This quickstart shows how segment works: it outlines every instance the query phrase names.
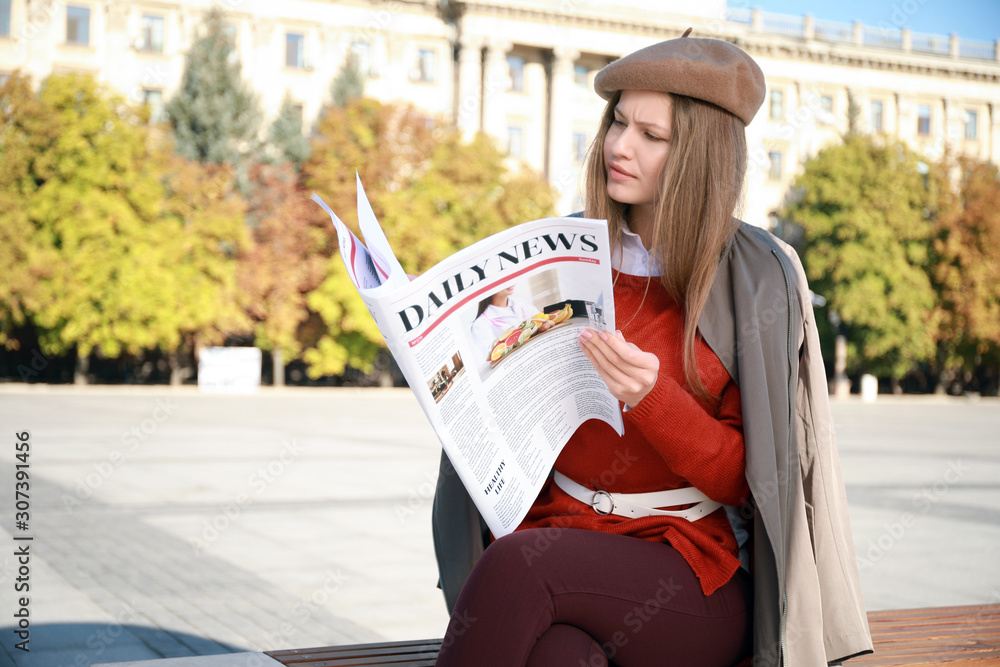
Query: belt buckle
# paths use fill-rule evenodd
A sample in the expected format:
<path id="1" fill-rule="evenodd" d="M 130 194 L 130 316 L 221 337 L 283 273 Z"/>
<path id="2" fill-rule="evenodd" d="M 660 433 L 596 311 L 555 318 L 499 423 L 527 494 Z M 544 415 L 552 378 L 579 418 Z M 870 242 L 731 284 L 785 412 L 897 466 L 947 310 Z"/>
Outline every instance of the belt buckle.
<path id="1" fill-rule="evenodd" d="M 602 515 L 607 515 L 613 512 L 615 505 L 614 499 L 609 492 L 602 490 L 596 490 L 594 493 L 590 504 L 595 513 Z M 606 511 L 603 511 L 597 506 L 602 495 L 607 498 L 610 503 L 610 509 Z"/>

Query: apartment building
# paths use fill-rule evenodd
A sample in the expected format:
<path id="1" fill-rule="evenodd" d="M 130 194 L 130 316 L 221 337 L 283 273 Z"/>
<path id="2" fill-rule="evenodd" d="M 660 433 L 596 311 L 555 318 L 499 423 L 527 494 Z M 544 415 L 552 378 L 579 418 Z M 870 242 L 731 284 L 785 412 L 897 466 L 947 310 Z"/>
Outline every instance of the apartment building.
<path id="1" fill-rule="evenodd" d="M 559 191 L 562 213 L 582 207 L 580 171 L 604 103 L 591 87 L 595 73 L 612 60 L 648 44 L 675 37 L 691 26 L 693 35 L 731 40 L 750 53 L 765 71 L 768 97 L 748 131 L 751 158 L 745 219 L 768 228 L 805 159 L 847 130 L 849 102 L 856 103 L 863 128 L 899 137 L 933 159 L 948 145 L 952 150 L 997 162 L 1000 154 L 1000 42 L 979 42 L 948 36 L 913 33 L 906 26 L 906 14 L 897 11 L 876 26 L 830 22 L 818 17 L 777 15 L 726 6 L 725 1 L 627 0 L 611 3 L 588 0 L 494 0 L 459 2 L 448 0 L 284 0 L 223 0 L 213 3 L 226 10 L 245 77 L 259 92 L 266 115 L 275 115 L 286 95 L 297 105 L 308 127 L 328 101 L 330 84 L 350 52 L 356 55 L 366 80 L 365 94 L 385 101 L 405 100 L 455 123 L 469 136 L 481 130 L 495 137 L 513 162 L 523 162 L 542 172 Z M 39 81 L 52 72 L 88 71 L 135 103 L 149 103 L 156 117 L 181 83 L 185 55 L 211 2 L 207 0 L 0 0 L 0 77 L 19 68 Z"/>

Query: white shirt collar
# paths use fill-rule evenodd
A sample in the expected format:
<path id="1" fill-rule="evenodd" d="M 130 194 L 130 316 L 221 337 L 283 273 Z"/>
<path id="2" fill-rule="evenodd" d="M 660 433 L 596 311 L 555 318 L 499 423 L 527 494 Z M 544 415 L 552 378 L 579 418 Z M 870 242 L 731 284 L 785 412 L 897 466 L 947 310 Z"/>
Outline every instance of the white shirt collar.
<path id="1" fill-rule="evenodd" d="M 659 265 L 653 253 L 645 248 L 639 235 L 632 231 L 627 224 L 622 223 L 621 248 L 612 250 L 612 267 L 619 271 L 631 275 L 656 277 L 661 274 Z"/>

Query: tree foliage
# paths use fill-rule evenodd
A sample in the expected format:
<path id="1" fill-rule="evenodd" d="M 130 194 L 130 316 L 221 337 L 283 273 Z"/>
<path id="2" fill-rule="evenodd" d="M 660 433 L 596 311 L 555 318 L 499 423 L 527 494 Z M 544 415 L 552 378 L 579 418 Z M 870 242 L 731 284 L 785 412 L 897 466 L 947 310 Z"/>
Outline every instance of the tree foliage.
<path id="1" fill-rule="evenodd" d="M 938 293 L 937 310 L 941 321 L 939 359 L 943 372 L 956 368 L 970 373 L 983 364 L 992 366 L 994 373 L 1000 364 L 1000 173 L 995 165 L 968 158 L 950 159 L 946 156 L 938 167 L 941 198 L 935 224 L 933 279 Z M 956 187 L 949 187 L 952 174 L 956 177 Z"/>
<path id="2" fill-rule="evenodd" d="M 40 273 L 45 269 L 34 256 L 33 247 L 43 241 L 33 238 L 39 232 L 33 224 L 26 203 L 32 199 L 42 183 L 36 177 L 36 170 L 47 170 L 45 148 L 58 140 L 59 129 L 54 111 L 40 101 L 33 91 L 29 78 L 15 71 L 0 87 L 0 172 L 0 262 L 5 269 L 0 281 L 0 344 L 17 349 L 19 341 L 12 336 L 14 329 L 28 322 L 35 297 L 35 289 Z"/>
<path id="3" fill-rule="evenodd" d="M 72 74 L 49 76 L 37 94 L 16 74 L 0 90 L 0 101 L 7 116 L 2 140 L 5 158 L 0 173 L 0 197 L 15 204 L 0 211 L 0 234 L 11 243 L 1 251 L 12 263 L 0 289 L 4 294 L 4 324 L 8 326 L 30 320 L 38 334 L 42 354 L 62 355 L 76 349 L 82 359 L 95 349 L 108 358 L 155 348 L 175 351 L 186 334 L 210 336 L 240 326 L 242 315 L 235 303 L 235 256 L 246 242 L 242 222 L 243 201 L 231 190 L 231 169 L 193 164 L 174 154 L 168 143 L 153 139 L 143 117 L 120 97 L 100 88 L 91 77 Z"/>
<path id="4" fill-rule="evenodd" d="M 158 312 L 164 305 L 164 294 L 158 285 L 158 258 L 167 235 L 153 223 L 161 213 L 163 191 L 155 170 L 148 169 L 145 128 L 121 98 L 102 93 L 90 77 L 75 75 L 53 75 L 44 83 L 38 97 L 56 135 L 37 151 L 29 174 L 37 186 L 23 203 L 32 237 L 28 270 L 36 279 L 25 302 L 39 331 L 40 346 L 45 354 L 62 354 L 77 346 L 82 356 L 97 348 L 110 357 L 164 343 Z"/>
<path id="5" fill-rule="evenodd" d="M 810 160 L 794 185 L 802 196 L 782 213 L 804 229 L 806 245 L 803 261 L 813 290 L 827 298 L 828 307 L 838 314 L 847 327 L 848 369 L 898 379 L 920 362 L 934 358 L 936 323 L 934 312 L 935 294 L 928 277 L 930 244 L 934 228 L 927 218 L 929 194 L 918 165 L 918 157 L 903 144 L 859 135 L 848 135 L 842 144 L 827 147 Z"/>
<path id="6" fill-rule="evenodd" d="M 319 286 L 326 276 L 328 262 L 335 249 L 335 238 L 331 224 L 315 215 L 307 194 L 298 186 L 297 174 L 288 162 L 279 164 L 257 164 L 250 173 L 253 185 L 250 196 L 248 216 L 252 230 L 250 249 L 240 258 L 239 279 L 246 310 L 252 319 L 256 345 L 266 350 L 281 349 L 287 359 L 297 358 L 303 347 L 299 329 L 309 318 L 306 295 Z"/>
<path id="7" fill-rule="evenodd" d="M 308 139 L 303 133 L 303 124 L 301 110 L 295 107 L 290 99 L 286 94 L 278 114 L 269 128 L 268 139 L 271 149 L 276 155 L 277 161 L 289 161 L 299 170 L 304 162 L 309 157 L 311 150 Z"/>
<path id="8" fill-rule="evenodd" d="M 238 265 L 250 249 L 250 237 L 244 221 L 248 204 L 237 190 L 233 168 L 228 165 L 199 164 L 179 156 L 168 145 L 161 148 L 161 178 L 165 186 L 164 216 L 171 238 L 166 244 L 169 275 L 164 285 L 171 295 L 170 330 L 177 331 L 180 338 L 196 338 L 199 345 L 221 343 L 228 335 L 249 330 L 250 322 L 243 308 L 237 277 Z M 177 338 L 164 348 L 175 351 Z"/>
<path id="9" fill-rule="evenodd" d="M 227 30 L 224 13 L 217 7 L 208 12 L 203 32 L 195 41 L 188 53 L 180 89 L 165 107 L 175 135 L 177 152 L 186 158 L 201 162 L 220 163 L 225 162 L 238 167 L 241 158 L 257 148 L 257 134 L 262 118 L 257 95 L 242 77 L 240 64 L 236 57 L 234 41 Z"/>
<path id="10" fill-rule="evenodd" d="M 555 196 L 541 177 L 526 170 L 515 174 L 505 168 L 502 155 L 485 135 L 466 145 L 453 126 L 442 126 L 410 106 L 388 105 L 368 99 L 358 99 L 341 108 L 330 108 L 320 123 L 312 157 L 303 168 L 304 179 L 357 234 L 355 169 L 361 178 L 376 215 L 406 272 L 418 274 L 469 244 L 512 225 L 551 214 Z M 320 315 L 329 330 L 304 357 L 310 365 L 310 374 L 341 373 L 345 364 L 364 369 L 369 368 L 383 342 L 348 277 L 339 256 L 333 256 L 327 280 L 309 296 L 309 306 Z"/>
<path id="11" fill-rule="evenodd" d="M 362 97 L 364 90 L 364 78 L 361 72 L 357 58 L 353 52 L 349 52 L 338 73 L 331 84 L 330 92 L 334 107 L 344 107 L 352 101 Z"/>

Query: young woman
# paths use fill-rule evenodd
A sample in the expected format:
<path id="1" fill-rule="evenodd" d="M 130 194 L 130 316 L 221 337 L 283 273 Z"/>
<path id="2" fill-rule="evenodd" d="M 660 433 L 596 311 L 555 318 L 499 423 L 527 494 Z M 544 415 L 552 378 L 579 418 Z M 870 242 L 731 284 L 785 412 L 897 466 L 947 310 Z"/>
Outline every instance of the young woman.
<path id="1" fill-rule="evenodd" d="M 579 343 L 624 409 L 625 434 L 621 439 L 603 422 L 584 423 L 561 452 L 553 474 L 517 531 L 493 542 L 444 456 L 432 519 L 442 585 L 452 617 L 437 665 L 618 665 L 622 667 L 653 665 L 821 665 L 872 651 L 828 407 L 825 375 L 805 277 L 795 252 L 769 234 L 732 217 L 739 207 L 747 164 L 745 129 L 764 99 L 764 78 L 749 55 L 725 41 L 689 38 L 684 37 L 653 45 L 612 63 L 596 76 L 595 89 L 608 103 L 587 164 L 587 217 L 608 219 L 612 241 L 618 332 L 584 331 Z"/>

